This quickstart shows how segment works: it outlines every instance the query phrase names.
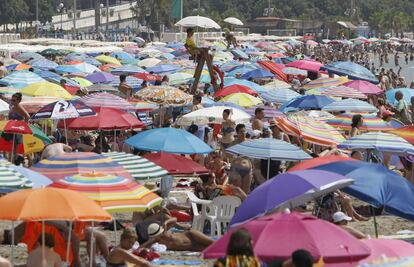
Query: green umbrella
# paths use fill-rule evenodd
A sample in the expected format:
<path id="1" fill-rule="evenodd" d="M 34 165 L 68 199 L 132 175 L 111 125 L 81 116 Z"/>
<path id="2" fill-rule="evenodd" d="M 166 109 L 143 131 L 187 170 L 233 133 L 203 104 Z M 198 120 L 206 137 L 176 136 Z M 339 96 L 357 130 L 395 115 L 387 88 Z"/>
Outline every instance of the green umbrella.
<path id="1" fill-rule="evenodd" d="M 49 138 L 41 129 L 36 126 L 32 125 L 28 126 L 30 127 L 33 133 L 33 135 L 41 140 L 42 140 L 45 145 L 52 143 L 52 142 Z"/>
<path id="2" fill-rule="evenodd" d="M 46 49 L 40 52 L 41 55 L 44 56 L 50 56 L 54 55 L 56 56 L 60 56 L 64 55 L 64 52 L 63 51 L 51 48 L 47 48 L 49 49 Z"/>

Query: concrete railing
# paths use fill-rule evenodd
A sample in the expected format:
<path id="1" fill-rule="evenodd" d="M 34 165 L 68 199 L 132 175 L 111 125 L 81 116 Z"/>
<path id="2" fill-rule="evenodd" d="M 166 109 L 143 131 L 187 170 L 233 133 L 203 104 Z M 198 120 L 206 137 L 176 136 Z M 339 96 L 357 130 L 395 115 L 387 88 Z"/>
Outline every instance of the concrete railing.
<path id="1" fill-rule="evenodd" d="M 12 42 L 10 41 L 20 40 L 20 34 L 12 33 L 0 33 L 0 44 L 6 44 Z"/>

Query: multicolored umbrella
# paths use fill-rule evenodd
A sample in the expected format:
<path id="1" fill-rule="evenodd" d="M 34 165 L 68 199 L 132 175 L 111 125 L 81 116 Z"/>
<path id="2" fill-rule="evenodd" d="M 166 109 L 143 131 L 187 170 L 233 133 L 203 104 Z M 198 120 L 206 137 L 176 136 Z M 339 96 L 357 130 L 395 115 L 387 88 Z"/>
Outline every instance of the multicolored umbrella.
<path id="1" fill-rule="evenodd" d="M 46 59 L 42 59 L 40 60 L 36 60 L 32 63 L 31 64 L 33 68 L 41 69 L 42 70 L 52 70 L 56 69 L 59 65 L 56 63 L 50 60 Z"/>
<path id="2" fill-rule="evenodd" d="M 285 89 L 281 88 L 283 89 L 270 90 L 260 93 L 261 98 L 262 98 L 266 101 L 278 104 L 282 104 L 301 95 L 290 89 Z"/>
<path id="3" fill-rule="evenodd" d="M 31 188 L 33 185 L 31 181 L 26 177 L 15 170 L 10 166 L 2 164 L 0 164 L 0 190 L 3 189 L 18 189 Z"/>
<path id="4" fill-rule="evenodd" d="M 243 93 L 235 93 L 226 96 L 219 101 L 222 102 L 228 102 L 236 104 L 242 107 L 251 107 L 263 104 L 262 100 L 253 96 L 249 94 Z"/>
<path id="5" fill-rule="evenodd" d="M 383 93 L 383 90 L 376 85 L 372 84 L 371 82 L 360 80 L 353 80 L 355 81 L 351 81 L 344 84 L 342 85 L 353 88 L 367 95 L 377 95 Z"/>
<path id="6" fill-rule="evenodd" d="M 255 91 L 246 86 L 237 84 L 232 84 L 234 85 L 230 85 L 226 86 L 219 90 L 214 93 L 214 97 L 224 97 L 231 94 L 238 93 L 244 93 L 249 94 L 253 96 L 258 96 L 258 93 Z"/>
<path id="7" fill-rule="evenodd" d="M 338 86 L 343 84 L 349 81 L 349 79 L 345 77 L 339 77 L 337 78 L 319 78 L 315 80 L 310 82 L 303 86 L 304 89 L 311 89 L 323 87 L 325 88 L 334 86 Z"/>
<path id="8" fill-rule="evenodd" d="M 3 120 L 5 121 L 0 121 L 0 131 L 10 134 L 31 134 L 33 133 L 31 128 L 29 126 L 25 121 L 11 120 Z"/>
<path id="9" fill-rule="evenodd" d="M 188 94 L 177 88 L 166 86 L 150 86 L 143 89 L 136 93 L 135 97 L 139 99 L 147 102 L 154 103 L 159 105 L 176 106 L 181 106 L 186 105 L 192 103 L 192 96 Z"/>
<path id="10" fill-rule="evenodd" d="M 308 71 L 317 72 L 319 72 L 320 68 L 324 65 L 323 64 L 317 61 L 305 60 L 299 60 L 288 63 L 286 66 L 288 67 L 292 67 Z"/>
<path id="11" fill-rule="evenodd" d="M 270 106 L 265 106 L 261 105 L 263 106 L 258 106 L 246 109 L 245 110 L 249 115 L 254 116 L 256 108 L 260 108 L 264 109 L 265 120 L 266 119 L 271 119 L 279 117 L 285 117 L 286 115 L 282 112 Z"/>
<path id="12" fill-rule="evenodd" d="M 161 81 L 162 77 L 161 76 L 148 73 L 138 73 L 132 76 L 134 76 L 135 77 L 142 80 L 153 82 L 157 81 Z"/>
<path id="13" fill-rule="evenodd" d="M 335 86 L 331 87 L 321 90 L 321 94 L 333 97 L 349 98 L 362 99 L 367 99 L 367 96 L 361 92 L 357 90 L 350 87 L 348 87 L 341 85 L 343 86 Z"/>
<path id="14" fill-rule="evenodd" d="M 16 88 L 23 88 L 34 83 L 42 82 L 46 81 L 38 75 L 32 72 L 28 71 L 17 71 L 12 73 L 1 79 L 0 80 L 0 84 L 4 85 L 5 86 Z"/>
<path id="15" fill-rule="evenodd" d="M 304 114 L 296 113 L 295 114 L 291 114 L 286 118 L 277 118 L 278 127 L 288 134 L 291 135 L 303 138 L 307 142 L 323 146 L 335 146 L 346 140 L 338 131 L 331 126 L 323 122 L 311 119 Z"/>
<path id="16" fill-rule="evenodd" d="M 102 155 L 110 158 L 115 161 L 129 171 L 133 178 L 139 181 L 146 181 L 155 179 L 158 180 L 167 175 L 168 171 L 158 165 L 147 159 L 136 155 L 119 152 L 110 152 L 108 153 L 103 153 Z"/>
<path id="17" fill-rule="evenodd" d="M 37 112 L 42 108 L 47 105 L 54 102 L 59 101 L 59 98 L 53 97 L 33 97 L 29 98 L 30 97 L 23 99 L 20 104 L 24 107 L 29 114 L 32 114 Z"/>
<path id="18" fill-rule="evenodd" d="M 360 100 L 354 99 L 342 99 L 344 100 L 339 100 L 331 103 L 323 107 L 322 110 L 332 112 L 339 112 L 343 111 L 350 112 L 377 112 L 378 110 L 376 107 L 366 102 Z"/>
<path id="19" fill-rule="evenodd" d="M 111 74 L 116 75 L 123 75 L 121 74 L 128 75 L 134 75 L 134 74 L 146 72 L 147 71 L 137 66 L 133 65 L 123 65 L 125 66 L 121 66 L 112 70 L 111 69 Z"/>
<path id="20" fill-rule="evenodd" d="M 22 63 L 19 63 L 15 64 L 9 65 L 5 68 L 9 71 L 14 71 L 27 70 L 31 68 L 31 66 L 27 64 Z"/>
<path id="21" fill-rule="evenodd" d="M 145 187 L 130 179 L 111 174 L 107 174 L 92 172 L 91 173 L 75 174 L 56 181 L 51 186 L 56 188 L 67 189 L 80 192 L 86 195 L 104 209 L 110 212 L 123 212 L 136 211 L 141 212 L 154 207 L 160 204 L 162 200 L 159 196 L 151 192 Z"/>
<path id="22" fill-rule="evenodd" d="M 57 119 L 55 120 L 74 118 L 90 116 L 95 116 L 96 112 L 86 105 L 80 100 L 76 99 L 77 100 L 69 100 L 71 101 L 62 100 L 55 102 L 50 103 L 42 108 L 35 114 L 32 117 L 33 120 L 46 119 Z"/>
<path id="23" fill-rule="evenodd" d="M 101 107 L 118 109 L 123 110 L 127 110 L 132 111 L 136 109 L 136 108 L 127 101 L 124 99 L 118 96 L 105 92 L 101 92 L 97 93 L 89 94 L 81 98 L 80 100 L 88 106 L 93 107 Z"/>
<path id="24" fill-rule="evenodd" d="M 69 100 L 72 99 L 72 95 L 68 93 L 69 92 L 59 85 L 52 83 L 44 81 L 42 82 L 38 82 L 32 83 L 26 87 L 22 88 L 21 93 L 25 95 L 32 96 L 42 96 L 57 97 L 61 99 Z"/>
<path id="25" fill-rule="evenodd" d="M 366 68 L 360 65 L 353 62 L 347 61 L 339 61 L 329 64 L 325 65 L 320 69 L 325 70 L 326 70 L 330 73 L 338 74 L 339 75 L 343 76 L 347 76 L 352 79 L 357 80 L 364 80 L 377 84 L 380 82 L 378 80 L 372 72 Z"/>
<path id="26" fill-rule="evenodd" d="M 414 145 L 414 126 L 408 125 L 410 126 L 405 126 L 395 129 L 388 131 L 388 133 L 391 133 L 401 137 L 410 143 Z"/>
<path id="27" fill-rule="evenodd" d="M 377 117 L 376 114 L 360 114 L 363 118 L 363 122 L 359 129 L 363 131 L 385 131 L 393 129 L 389 124 L 380 118 Z M 352 117 L 357 113 L 345 113 L 338 115 L 334 118 L 328 120 L 327 123 L 332 126 L 338 128 L 345 130 L 352 130 Z"/>
<path id="28" fill-rule="evenodd" d="M 7 140 L 3 137 L 0 137 L 0 150 L 14 153 L 16 148 L 16 153 L 21 154 L 28 154 L 33 153 L 40 152 L 44 149 L 45 145 L 50 144 L 51 140 L 37 127 L 33 125 L 30 125 L 30 129 L 32 130 L 32 134 L 23 134 L 21 143 L 17 144 L 17 147 L 13 144 L 14 140 Z"/>
<path id="29" fill-rule="evenodd" d="M 404 257 L 402 258 L 390 258 L 380 259 L 376 261 L 374 261 L 370 263 L 364 263 L 360 265 L 357 266 L 360 267 L 409 267 L 414 266 L 414 257 Z"/>

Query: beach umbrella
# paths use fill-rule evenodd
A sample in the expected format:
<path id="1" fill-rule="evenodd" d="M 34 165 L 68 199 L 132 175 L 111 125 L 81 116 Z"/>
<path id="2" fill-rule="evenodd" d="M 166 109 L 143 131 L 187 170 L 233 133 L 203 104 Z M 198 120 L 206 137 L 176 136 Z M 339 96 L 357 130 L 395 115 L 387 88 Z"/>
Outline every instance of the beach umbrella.
<path id="1" fill-rule="evenodd" d="M 101 70 L 95 66 L 91 64 L 85 63 L 87 62 L 83 62 L 79 64 L 71 65 L 72 66 L 79 70 L 76 72 L 89 73 L 100 72 Z"/>
<path id="2" fill-rule="evenodd" d="M 328 112 L 319 110 L 309 110 L 305 111 L 299 111 L 306 116 L 307 116 L 315 120 L 325 122 L 329 119 L 334 118 L 335 116 Z"/>
<path id="3" fill-rule="evenodd" d="M 309 251 L 315 261 L 322 258 L 325 264 L 335 263 L 347 263 L 365 258 L 370 254 L 369 248 L 343 229 L 331 223 L 312 216 L 299 213 L 277 213 L 267 216 L 258 218 L 254 220 L 241 225 L 245 229 L 251 234 L 253 243 L 253 249 L 256 256 L 265 261 L 277 259 L 287 259 L 291 257 L 291 253 L 301 248 Z M 225 256 L 227 247 L 230 237 L 238 228 L 234 228 L 227 233 L 212 245 L 203 251 L 204 258 L 219 258 Z"/>
<path id="4" fill-rule="evenodd" d="M 144 72 L 146 73 L 138 73 L 132 76 L 139 79 L 151 82 L 160 81 L 162 80 L 162 78 L 161 76 L 148 73 Z"/>
<path id="5" fill-rule="evenodd" d="M 197 175 L 210 173 L 208 169 L 189 158 L 179 155 L 162 152 L 158 153 L 152 153 L 144 155 L 146 159 L 160 166 L 164 169 L 168 171 L 168 174 L 173 175 Z"/>
<path id="6" fill-rule="evenodd" d="M 52 70 L 56 69 L 59 65 L 56 63 L 50 60 L 44 59 L 40 59 L 42 60 L 37 60 L 32 63 L 31 64 L 33 68 L 35 68 L 43 70 Z"/>
<path id="7" fill-rule="evenodd" d="M 221 29 L 220 25 L 219 25 L 213 20 L 209 18 L 196 15 L 198 16 L 189 16 L 182 19 L 178 21 L 175 25 L 176 26 L 180 26 L 188 28 L 189 27 L 197 27 L 210 29 L 211 28 L 217 29 Z"/>
<path id="8" fill-rule="evenodd" d="M 286 115 L 282 112 L 272 107 L 268 106 L 258 106 L 246 109 L 245 108 L 246 113 L 254 117 L 256 108 L 260 108 L 264 109 L 264 113 L 265 119 L 273 119 L 279 117 L 285 117 Z"/>
<path id="9" fill-rule="evenodd" d="M 0 114 L 4 114 L 9 112 L 9 104 L 6 102 L 0 99 Z"/>
<path id="10" fill-rule="evenodd" d="M 294 166 L 290 168 L 289 168 L 288 172 L 292 172 L 304 170 L 314 168 L 323 165 L 336 162 L 349 161 L 354 161 L 355 159 L 349 157 L 343 156 L 331 155 L 326 156 L 318 157 L 306 160 L 298 163 Z"/>
<path id="11" fill-rule="evenodd" d="M 230 102 L 238 105 L 242 107 L 250 107 L 255 106 L 261 104 L 263 104 L 262 100 L 249 94 L 243 93 L 234 93 L 229 95 L 228 95 L 219 100 L 221 101 L 219 102 Z"/>
<path id="12" fill-rule="evenodd" d="M 69 129 L 78 130 L 124 130 L 129 129 L 140 128 L 144 127 L 144 124 L 131 114 L 123 110 L 105 107 L 96 107 L 92 110 L 96 111 L 96 116 L 90 117 L 79 117 L 71 119 L 66 119 L 66 126 Z M 58 126 L 63 128 L 64 126 L 61 122 Z"/>
<path id="13" fill-rule="evenodd" d="M 214 107 L 203 108 L 186 114 L 177 120 L 177 125 L 182 125 L 189 126 L 193 124 L 198 125 L 206 125 L 212 123 L 217 124 L 221 124 L 223 121 L 223 111 L 229 108 L 224 106 L 212 106 Z M 232 114 L 231 119 L 237 123 L 248 123 L 252 117 L 244 111 L 240 109 L 234 108 L 232 110 Z"/>
<path id="14" fill-rule="evenodd" d="M 360 161 L 341 161 L 313 167 L 315 169 L 329 171 L 343 175 L 354 180 L 354 182 L 351 186 L 341 189 L 346 193 L 355 197 L 378 208 L 383 207 L 385 212 L 400 217 L 410 220 L 414 219 L 414 186 L 405 178 L 395 172 L 380 164 L 371 163 Z"/>
<path id="15" fill-rule="evenodd" d="M 62 79 L 65 80 L 66 84 L 72 86 L 79 86 L 77 83 L 68 78 L 60 76 L 60 75 L 54 72 L 46 70 L 35 70 L 35 73 L 39 75 L 39 76 L 47 81 L 54 83 L 59 84 Z"/>
<path id="16" fill-rule="evenodd" d="M 230 24 L 240 26 L 244 25 L 242 21 L 234 17 L 228 17 L 223 20 L 223 21 Z"/>
<path id="17" fill-rule="evenodd" d="M 52 187 L 76 191 L 82 193 L 94 201 L 105 210 L 109 212 L 132 212 L 130 211 L 141 212 L 150 209 L 160 204 L 162 200 L 159 196 L 151 192 L 144 186 L 131 179 L 114 175 L 92 172 L 93 173 L 88 173 L 72 175 L 56 181 L 51 185 Z"/>
<path id="18" fill-rule="evenodd" d="M 278 104 L 282 104 L 301 95 L 299 94 L 294 91 L 290 89 L 285 89 L 281 88 L 283 89 L 270 90 L 260 93 L 260 97 L 266 101 Z"/>
<path id="19" fill-rule="evenodd" d="M 317 61 L 307 60 L 298 60 L 291 62 L 286 65 L 287 67 L 291 67 L 314 72 L 319 72 L 320 68 L 324 65 L 323 64 Z"/>
<path id="20" fill-rule="evenodd" d="M 14 64 L 6 66 L 6 69 L 9 71 L 14 71 L 27 70 L 31 68 L 31 66 L 27 64 L 21 63 L 17 63 L 19 64 Z"/>
<path id="21" fill-rule="evenodd" d="M 245 80 L 252 79 L 261 79 L 274 78 L 275 75 L 269 71 L 264 69 L 255 69 L 245 73 L 241 76 L 241 79 L 247 79 Z"/>
<path id="22" fill-rule="evenodd" d="M 132 179 L 131 174 L 123 167 L 115 161 L 105 156 L 90 152 L 72 152 L 42 160 L 35 164 L 31 168 L 32 170 L 42 174 L 54 181 L 73 175 L 80 174 L 86 174 L 94 172 L 98 173 L 111 174 Z"/>
<path id="23" fill-rule="evenodd" d="M 1 79 L 0 80 L 0 84 L 6 86 L 16 88 L 23 88 L 34 83 L 42 82 L 46 81 L 38 75 L 32 72 L 28 71 L 17 71 L 12 73 Z"/>
<path id="24" fill-rule="evenodd" d="M 101 71 L 110 72 L 111 70 L 119 67 L 123 65 L 117 64 L 104 64 L 106 65 L 101 65 L 99 68 Z"/>
<path id="25" fill-rule="evenodd" d="M 272 73 L 276 75 L 282 80 L 286 82 L 288 82 L 288 78 L 286 74 L 284 73 L 280 67 L 280 64 L 275 63 L 277 62 L 269 61 L 258 61 L 259 64 L 264 68 L 268 70 Z"/>
<path id="26" fill-rule="evenodd" d="M 125 143 L 132 147 L 143 150 L 148 151 L 160 151 L 178 154 L 205 154 L 210 153 L 213 149 L 196 136 L 186 131 L 180 129 L 170 128 L 159 128 L 145 131 L 138 134 L 127 139 Z"/>
<path id="27" fill-rule="evenodd" d="M 110 158 L 117 163 L 125 168 L 132 176 L 135 180 L 142 181 L 146 181 L 155 179 L 158 180 L 164 177 L 168 174 L 168 171 L 151 161 L 143 157 L 131 154 L 120 152 L 109 152 L 107 153 L 103 153 L 102 155 Z"/>
<path id="28" fill-rule="evenodd" d="M 15 57 L 15 59 L 21 62 L 24 62 L 35 59 L 43 59 L 45 58 L 41 55 L 37 53 L 33 52 L 23 52 Z"/>
<path id="29" fill-rule="evenodd" d="M 33 184 L 26 176 L 20 173 L 13 168 L 13 165 L 6 165 L 2 163 L 0 163 L 0 190 L 15 190 L 27 188 L 32 188 Z"/>
<path id="30" fill-rule="evenodd" d="M 118 77 L 110 73 L 102 72 L 96 72 L 94 73 L 90 74 L 84 78 L 90 81 L 90 82 L 94 84 L 101 83 L 106 83 L 104 84 L 110 83 L 114 81 L 118 80 Z"/>
<path id="31" fill-rule="evenodd" d="M 53 102 L 45 106 L 32 116 L 32 120 L 47 119 L 52 119 L 56 120 L 82 117 L 89 116 L 94 116 L 97 114 L 93 110 L 78 99 L 69 101 L 63 100 Z"/>
<path id="32" fill-rule="evenodd" d="M 304 170 L 280 174 L 267 181 L 256 188 L 250 193 L 237 210 L 230 223 L 232 227 L 274 211 L 278 209 L 280 210 L 286 208 L 292 209 L 336 190 L 342 188 L 351 184 L 353 180 L 332 172 L 322 171 Z"/>
<path id="33" fill-rule="evenodd" d="M 155 58 L 148 58 L 141 60 L 136 64 L 140 67 L 144 67 L 147 68 L 156 66 L 157 65 L 162 62 L 160 61 L 162 60 Z"/>
<path id="34" fill-rule="evenodd" d="M 135 94 L 135 97 L 140 100 L 159 105 L 176 106 L 180 106 L 187 105 L 192 103 L 192 96 L 188 94 L 177 88 L 172 87 L 168 86 L 149 86 L 143 89 L 142 89 Z"/>
<path id="35" fill-rule="evenodd" d="M 25 98 L 21 101 L 20 105 L 23 106 L 28 113 L 31 114 L 38 112 L 39 110 L 48 104 L 49 104 L 53 102 L 59 101 L 60 98 L 54 97 L 26 97 L 28 98 Z"/>
<path id="36" fill-rule="evenodd" d="M 224 80 L 224 85 L 227 86 L 236 84 L 241 85 L 248 87 L 253 90 L 259 93 L 266 91 L 263 87 L 253 82 L 247 80 L 239 79 L 232 77 L 225 77 Z"/>
<path id="37" fill-rule="evenodd" d="M 122 65 L 120 61 L 117 59 L 113 57 L 104 55 L 100 55 L 96 57 L 95 58 L 95 59 L 102 63 L 109 64 L 113 64 Z"/>
<path id="38" fill-rule="evenodd" d="M 10 98 L 11 98 L 11 96 L 15 93 L 21 92 L 19 88 L 5 87 L 0 86 L 0 94 L 6 95 L 4 96 Z"/>
<path id="39" fill-rule="evenodd" d="M 388 133 L 376 132 L 369 132 L 361 135 L 354 136 L 338 145 L 338 148 L 343 149 L 363 151 L 370 150 L 377 150 L 383 152 L 387 152 L 403 156 L 410 155 L 414 155 L 414 146 L 412 145 L 402 138 L 396 135 Z"/>
<path id="40" fill-rule="evenodd" d="M 132 111 L 136 109 L 136 108 L 127 101 L 124 99 L 118 96 L 105 92 L 98 92 L 100 93 L 95 93 L 86 95 L 79 99 L 88 106 L 94 108 L 102 108 L 102 107 L 115 109 Z"/>
<path id="41" fill-rule="evenodd" d="M 287 75 L 291 75 L 296 76 L 296 75 L 307 76 L 307 74 L 308 74 L 306 70 L 299 69 L 297 68 L 290 67 L 286 67 L 282 69 L 282 72 Z"/>
<path id="42" fill-rule="evenodd" d="M 353 62 L 347 61 L 340 61 L 325 65 L 320 69 L 342 76 L 347 76 L 351 79 L 356 80 L 363 80 L 374 83 L 374 84 L 378 84 L 379 82 L 378 80 L 372 72 L 366 68 L 360 65 Z"/>
<path id="43" fill-rule="evenodd" d="M 357 266 L 359 267 L 409 267 L 414 265 L 414 257 L 404 257 L 400 258 L 387 258 L 373 261 L 369 263 L 364 263 Z"/>
<path id="44" fill-rule="evenodd" d="M 14 144 L 14 140 L 8 140 L 4 137 L 0 137 L 0 150 L 14 153 L 15 148 L 18 154 L 26 154 L 39 152 L 43 150 L 46 145 L 51 143 L 51 140 L 37 127 L 33 125 L 29 125 L 30 129 L 31 129 L 32 133 L 22 134 L 22 140 L 16 147 Z"/>
<path id="45" fill-rule="evenodd" d="M 110 56 L 116 58 L 121 61 L 121 63 L 127 64 L 131 64 L 132 62 L 136 61 L 136 59 L 134 55 L 123 51 L 115 51 L 110 54 Z"/>
<path id="46" fill-rule="evenodd" d="M 355 99 L 367 99 L 367 96 L 361 92 L 355 89 L 349 87 L 343 86 L 334 86 L 322 90 L 320 94 L 325 95 L 332 97 L 350 98 Z"/>
<path id="47" fill-rule="evenodd" d="M 141 87 L 143 80 L 141 80 L 132 76 L 127 76 L 125 81 L 128 86 L 133 87 L 131 88 L 135 91 L 141 88 Z M 113 81 L 109 84 L 112 86 L 116 88 L 118 88 L 120 83 L 119 81 Z"/>
<path id="48" fill-rule="evenodd" d="M 410 126 L 405 126 L 395 129 L 393 129 L 389 131 L 387 131 L 387 133 L 391 133 L 403 138 L 404 139 L 411 144 L 413 144 L 414 146 L 414 126 L 408 125 Z"/>
<path id="49" fill-rule="evenodd" d="M 323 87 L 325 88 L 334 86 L 338 86 L 346 83 L 350 80 L 346 77 L 339 77 L 337 78 L 319 78 L 308 83 L 303 86 L 304 89 L 311 89 Z"/>
<path id="50" fill-rule="evenodd" d="M 256 139 L 248 140 L 236 145 L 230 147 L 226 149 L 226 151 L 237 155 L 241 155 L 246 156 L 251 158 L 262 159 L 281 160 L 292 161 L 296 161 L 303 160 L 311 158 L 308 154 L 298 147 L 287 142 L 271 138 L 264 138 L 262 139 Z"/>
<path id="51" fill-rule="evenodd" d="M 353 80 L 355 81 L 351 81 L 344 84 L 342 85 L 353 88 L 367 95 L 377 95 L 383 93 L 383 90 L 376 85 L 371 83 L 367 81 L 359 80 Z"/>
<path id="52" fill-rule="evenodd" d="M 289 101 L 284 103 L 281 107 L 280 110 L 284 112 L 285 111 L 290 109 L 297 110 L 306 110 L 317 109 L 315 110 L 321 109 L 325 106 L 335 101 L 331 98 L 326 96 L 310 95 L 306 95 L 304 96 L 300 96 Z"/>
<path id="53" fill-rule="evenodd" d="M 33 133 L 31 129 L 28 124 L 24 121 L 12 120 L 2 120 L 4 121 L 0 121 L 0 131 L 10 134 L 31 134 Z"/>
<path id="54" fill-rule="evenodd" d="M 389 104 L 393 105 L 396 103 L 395 94 L 396 92 L 400 92 L 403 93 L 403 98 L 407 103 L 411 103 L 411 97 L 413 97 L 414 95 L 414 89 L 410 88 L 397 88 L 395 89 L 387 90 L 385 93 L 386 98 Z"/>
<path id="55" fill-rule="evenodd" d="M 376 107 L 366 102 L 360 100 L 354 99 L 342 99 L 344 100 L 339 100 L 331 103 L 323 107 L 322 110 L 332 112 L 339 112 L 343 111 L 350 112 L 377 112 L 378 110 Z"/>
<path id="56" fill-rule="evenodd" d="M 187 73 L 177 72 L 178 73 L 173 73 L 168 75 L 169 83 L 171 85 L 177 85 L 186 84 L 191 80 L 193 79 L 193 75 Z"/>
<path id="57" fill-rule="evenodd" d="M 413 256 L 414 249 L 414 245 L 413 245 L 408 242 L 402 240 L 388 239 L 366 239 L 361 241 L 368 246 L 371 250 L 370 256 L 360 261 L 360 264 L 369 263 L 375 260 L 379 260 L 385 257 L 390 258 L 399 258 Z"/>
<path id="58" fill-rule="evenodd" d="M 74 77 L 70 79 L 74 81 L 81 87 L 87 87 L 93 85 L 93 83 L 88 80 L 84 78 L 78 77 Z"/>
<path id="59" fill-rule="evenodd" d="M 114 88 L 113 86 L 106 84 L 94 84 L 85 88 L 90 94 L 101 92 L 110 92 L 115 93 L 119 92 L 118 89 L 119 88 Z"/>
<path id="60" fill-rule="evenodd" d="M 62 50 L 55 49 L 51 48 L 48 48 L 43 50 L 38 54 L 41 54 L 43 56 L 61 56 L 65 54 Z"/>
<path id="61" fill-rule="evenodd" d="M 147 71 L 137 66 L 131 65 L 125 65 L 111 70 L 111 74 L 116 75 L 123 75 L 121 74 L 128 75 L 134 75 L 134 74 L 146 72 Z"/>
<path id="62" fill-rule="evenodd" d="M 160 64 L 153 67 L 150 67 L 148 68 L 144 71 L 142 72 L 151 72 L 156 74 L 169 73 L 175 72 L 181 69 L 179 66 L 171 64 Z"/>
<path id="63" fill-rule="evenodd" d="M 253 96 L 258 96 L 258 93 L 255 91 L 246 86 L 237 84 L 232 84 L 234 85 L 229 85 L 224 87 L 221 89 L 220 89 L 214 93 L 214 97 L 224 97 L 231 94 L 238 93 L 244 93 L 249 94 Z"/>
<path id="64" fill-rule="evenodd" d="M 63 99 L 68 100 L 72 99 L 72 95 L 67 92 L 64 88 L 59 85 L 52 83 L 44 81 L 40 82 L 32 83 L 23 88 L 22 87 L 21 93 L 25 95 L 32 96 L 40 96 L 57 97 Z"/>
<path id="65" fill-rule="evenodd" d="M 297 113 L 289 114 L 287 118 L 282 118 L 284 117 L 277 118 L 278 126 L 281 129 L 287 134 L 303 138 L 304 141 L 314 144 L 322 146 L 335 146 L 346 140 L 345 139 L 342 134 L 335 129 L 331 126 L 326 123 L 312 119 L 308 117 L 303 114 Z"/>
<path id="66" fill-rule="evenodd" d="M 276 79 L 271 82 L 264 85 L 263 88 L 268 89 L 274 90 L 279 89 L 291 89 L 292 87 L 289 83 L 279 80 Z"/>
<path id="67" fill-rule="evenodd" d="M 376 114 L 360 114 L 363 118 L 363 122 L 359 129 L 363 131 L 385 131 L 393 129 L 388 123 L 381 119 L 376 116 Z M 332 126 L 338 128 L 345 130 L 352 130 L 352 117 L 357 114 L 353 113 L 343 113 L 333 118 L 328 120 L 327 123 Z"/>

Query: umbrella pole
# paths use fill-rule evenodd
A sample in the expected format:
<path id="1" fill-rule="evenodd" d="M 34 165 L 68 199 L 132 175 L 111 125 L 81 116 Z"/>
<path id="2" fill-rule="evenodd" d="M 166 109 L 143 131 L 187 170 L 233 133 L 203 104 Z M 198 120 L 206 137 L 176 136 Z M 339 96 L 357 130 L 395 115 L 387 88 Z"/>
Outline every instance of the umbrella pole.
<path id="1" fill-rule="evenodd" d="M 67 132 L 66 120 L 64 119 L 63 118 L 64 127 L 65 137 L 66 145 L 68 145 Z"/>
<path id="2" fill-rule="evenodd" d="M 46 266 L 45 253 L 45 222 L 46 221 L 42 220 L 42 266 Z"/>
<path id="3" fill-rule="evenodd" d="M 115 218 L 114 218 L 113 222 L 114 220 L 114 230 L 115 242 L 115 246 L 117 246 L 117 222 Z"/>
<path id="4" fill-rule="evenodd" d="M 93 265 L 94 259 L 93 261 L 94 255 L 94 248 L 93 250 L 94 246 L 94 222 L 92 221 L 91 233 L 90 248 L 90 253 L 89 257 L 90 267 L 93 267 Z"/>
<path id="5" fill-rule="evenodd" d="M 11 259 L 11 263 L 13 267 L 14 264 L 14 245 L 15 241 L 14 238 L 15 240 L 14 225 L 14 221 L 11 221 L 11 230 L 12 228 L 11 232 L 12 236 L 11 237 L 11 253 L 10 255 Z"/>
<path id="6" fill-rule="evenodd" d="M 71 235 L 72 227 L 72 223 L 74 222 L 70 221 L 69 226 L 68 240 L 67 244 L 66 259 L 66 266 L 70 266 L 69 258 L 70 250 Z"/>
<path id="7" fill-rule="evenodd" d="M 270 176 L 269 178 L 270 174 L 270 158 L 268 158 L 268 160 L 267 164 L 268 162 L 267 167 L 267 180 L 269 180 Z"/>
<path id="8" fill-rule="evenodd" d="M 374 209 L 373 205 L 372 207 L 371 205 L 371 212 L 373 216 L 374 221 L 375 237 L 378 238 L 378 230 L 377 226 L 376 215 Z"/>
<path id="9" fill-rule="evenodd" d="M 15 140 L 15 135 L 13 132 L 13 136 L 12 147 L 11 156 L 10 160 L 13 165 L 14 163 L 14 154 Z"/>

